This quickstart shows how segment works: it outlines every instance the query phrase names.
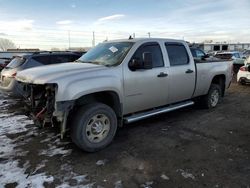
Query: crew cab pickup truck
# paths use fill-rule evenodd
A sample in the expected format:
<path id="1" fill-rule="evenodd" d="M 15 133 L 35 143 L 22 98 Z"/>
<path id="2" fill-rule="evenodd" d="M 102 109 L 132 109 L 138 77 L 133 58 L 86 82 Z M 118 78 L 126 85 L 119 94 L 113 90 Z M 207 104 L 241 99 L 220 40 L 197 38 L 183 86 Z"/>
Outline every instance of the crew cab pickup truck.
<path id="1" fill-rule="evenodd" d="M 77 62 L 46 66 L 22 71 L 17 74 L 16 78 L 24 88 L 26 92 L 24 96 L 28 101 L 34 115 L 35 119 L 43 125 L 49 123 L 60 125 L 61 137 L 69 129 L 74 143 L 83 150 L 90 152 L 94 152 L 103 148 L 110 144 L 114 137 L 118 126 L 147 118 L 159 114 L 193 105 L 195 101 L 200 101 L 206 108 L 214 108 L 224 95 L 225 89 L 229 87 L 231 81 L 232 71 L 232 62 L 228 61 L 206 62 L 205 60 L 195 63 L 190 50 L 186 42 L 180 40 L 145 38 L 147 39 L 133 39 L 109 41 L 101 43 L 82 56 Z"/>

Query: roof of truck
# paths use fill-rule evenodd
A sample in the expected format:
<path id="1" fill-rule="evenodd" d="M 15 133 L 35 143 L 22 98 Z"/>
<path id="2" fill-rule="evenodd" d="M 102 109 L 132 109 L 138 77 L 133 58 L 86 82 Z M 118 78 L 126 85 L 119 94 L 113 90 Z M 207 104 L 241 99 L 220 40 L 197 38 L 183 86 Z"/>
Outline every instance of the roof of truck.
<path id="1" fill-rule="evenodd" d="M 159 38 L 132 38 L 130 39 L 121 39 L 115 40 L 105 41 L 108 42 L 139 42 L 139 41 L 141 42 L 146 41 L 144 42 L 151 41 L 162 41 L 177 42 L 184 42 L 186 41 L 175 39 Z"/>

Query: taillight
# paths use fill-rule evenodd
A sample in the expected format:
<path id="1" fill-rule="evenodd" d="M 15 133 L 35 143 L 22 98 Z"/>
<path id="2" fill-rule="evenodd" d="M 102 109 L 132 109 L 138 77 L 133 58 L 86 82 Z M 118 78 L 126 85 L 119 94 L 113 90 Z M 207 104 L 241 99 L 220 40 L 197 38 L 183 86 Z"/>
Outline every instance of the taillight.
<path id="1" fill-rule="evenodd" d="M 239 68 L 241 69 L 239 70 L 244 71 L 248 71 L 247 68 L 248 67 L 243 66 Z"/>
<path id="2" fill-rule="evenodd" d="M 15 77 L 17 73 L 15 72 L 16 73 L 12 74 L 12 77 Z"/>

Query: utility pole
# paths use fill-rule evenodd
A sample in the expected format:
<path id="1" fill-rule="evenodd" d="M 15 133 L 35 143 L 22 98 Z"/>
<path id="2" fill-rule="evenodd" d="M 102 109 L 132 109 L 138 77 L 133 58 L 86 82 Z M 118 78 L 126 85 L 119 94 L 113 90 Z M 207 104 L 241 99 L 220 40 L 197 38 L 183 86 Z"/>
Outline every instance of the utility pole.
<path id="1" fill-rule="evenodd" d="M 93 48 L 95 45 L 95 32 L 93 31 L 92 46 Z"/>
<path id="2" fill-rule="evenodd" d="M 135 38 L 135 33 L 133 33 L 133 38 Z"/>
<path id="3" fill-rule="evenodd" d="M 69 44 L 68 45 L 69 50 L 71 46 L 70 35 L 70 29 L 68 32 L 68 42 Z"/>

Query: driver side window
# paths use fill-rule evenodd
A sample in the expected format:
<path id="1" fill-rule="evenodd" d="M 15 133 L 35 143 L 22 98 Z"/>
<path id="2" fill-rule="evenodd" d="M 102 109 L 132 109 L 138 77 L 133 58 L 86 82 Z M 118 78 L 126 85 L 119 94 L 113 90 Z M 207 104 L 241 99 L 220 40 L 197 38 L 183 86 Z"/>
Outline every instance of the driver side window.
<path id="1" fill-rule="evenodd" d="M 162 54 L 161 49 L 158 43 L 152 43 L 150 44 L 145 44 L 139 47 L 136 51 L 132 58 L 133 60 L 134 58 L 137 62 L 142 63 L 143 59 L 143 53 L 146 52 L 150 52 L 152 54 L 152 58 L 153 68 L 159 67 L 163 67 L 164 65 L 163 57 Z"/>

